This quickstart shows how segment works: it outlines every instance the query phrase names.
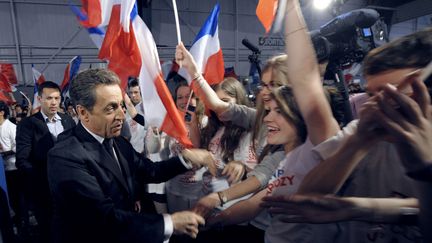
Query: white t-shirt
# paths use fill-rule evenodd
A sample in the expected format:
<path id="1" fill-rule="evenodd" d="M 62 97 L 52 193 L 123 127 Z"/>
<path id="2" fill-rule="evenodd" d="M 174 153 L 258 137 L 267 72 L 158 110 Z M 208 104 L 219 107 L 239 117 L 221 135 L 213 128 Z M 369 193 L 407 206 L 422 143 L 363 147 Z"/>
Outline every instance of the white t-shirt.
<path id="1" fill-rule="evenodd" d="M 10 122 L 7 118 L 0 127 L 0 139 L 1 151 L 11 151 L 16 152 L 16 125 L 11 122 Z M 15 155 L 11 155 L 4 158 L 5 168 L 6 171 L 16 170 L 17 169 L 15 164 L 16 160 L 16 159 Z"/>
<path id="2" fill-rule="evenodd" d="M 221 127 L 216 133 L 209 143 L 208 149 L 213 155 L 215 160 L 217 171 L 216 177 L 213 177 L 207 170 L 203 175 L 203 185 L 202 190 L 205 195 L 215 192 L 221 191 L 226 189 L 230 187 L 226 176 L 222 176 L 221 174 L 226 165 L 230 161 L 223 161 L 222 155 L 221 142 L 221 138 L 224 132 L 225 127 Z M 245 133 L 241 136 L 238 148 L 234 152 L 234 160 L 240 161 L 247 166 L 252 169 L 256 166 L 257 162 L 251 139 L 251 133 Z M 225 204 L 223 208 L 226 208 L 238 201 L 246 198 L 244 197 L 237 200 L 233 200 Z"/>
<path id="3" fill-rule="evenodd" d="M 296 193 L 302 181 L 309 171 L 313 169 L 322 159 L 330 155 L 333 151 L 328 154 L 324 151 L 321 153 L 321 146 L 327 142 L 326 141 L 314 147 L 308 138 L 304 143 L 288 153 L 283 162 L 282 161 L 280 167 L 276 172 L 277 178 L 267 185 L 267 195 L 291 195 Z M 265 243 L 308 242 L 329 242 L 324 240 L 316 241 L 318 236 L 312 234 L 312 231 L 315 226 L 310 224 L 303 224 L 285 223 L 280 220 L 281 215 L 275 215 L 271 217 L 270 224 L 265 233 Z"/>
<path id="4" fill-rule="evenodd" d="M 262 210 L 254 219 L 250 221 L 250 224 L 261 230 L 265 231 L 268 227 L 270 223 L 271 219 L 270 215 L 268 214 L 267 210 Z M 280 161 L 276 169 L 273 174 L 270 178 L 267 184 L 267 186 L 284 174 L 284 165 L 286 160 L 286 156 L 290 154 L 285 154 L 285 156 Z M 277 155 L 280 156 L 280 154 Z M 278 151 L 281 152 L 283 151 Z"/>

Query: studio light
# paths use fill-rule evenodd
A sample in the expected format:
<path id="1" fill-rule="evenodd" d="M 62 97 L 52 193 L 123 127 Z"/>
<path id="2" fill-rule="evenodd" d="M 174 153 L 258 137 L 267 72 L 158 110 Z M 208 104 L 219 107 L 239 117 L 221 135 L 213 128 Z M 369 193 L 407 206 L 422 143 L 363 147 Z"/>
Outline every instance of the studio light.
<path id="1" fill-rule="evenodd" d="M 313 3 L 315 8 L 321 10 L 322 10 L 328 7 L 332 1 L 333 0 L 314 0 Z"/>

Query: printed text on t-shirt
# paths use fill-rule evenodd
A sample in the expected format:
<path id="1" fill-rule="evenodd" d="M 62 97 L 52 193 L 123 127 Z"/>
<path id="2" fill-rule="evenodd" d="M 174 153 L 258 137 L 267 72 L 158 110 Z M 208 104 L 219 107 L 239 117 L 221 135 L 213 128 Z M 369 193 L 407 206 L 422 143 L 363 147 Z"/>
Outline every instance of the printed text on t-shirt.
<path id="1" fill-rule="evenodd" d="M 272 182 L 267 186 L 267 194 L 271 194 L 274 189 L 278 187 L 290 185 L 294 185 L 293 184 L 294 175 L 290 175 L 292 176 L 283 176 L 278 178 Z"/>

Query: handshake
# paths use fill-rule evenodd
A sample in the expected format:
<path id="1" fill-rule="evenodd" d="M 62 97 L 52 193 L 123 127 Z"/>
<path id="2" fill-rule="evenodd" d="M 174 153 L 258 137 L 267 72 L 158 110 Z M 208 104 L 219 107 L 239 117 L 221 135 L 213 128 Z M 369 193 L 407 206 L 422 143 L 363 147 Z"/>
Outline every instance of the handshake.
<path id="1" fill-rule="evenodd" d="M 193 212 L 189 211 L 183 211 L 172 214 L 171 217 L 174 228 L 174 234 L 184 234 L 188 235 L 192 238 L 196 238 L 199 231 L 198 227 L 205 224 L 205 222 L 204 218 L 197 214 Z"/>
<path id="2" fill-rule="evenodd" d="M 190 211 L 182 211 L 171 214 L 171 218 L 173 223 L 174 229 L 174 234 L 184 234 L 188 235 L 193 238 L 196 238 L 199 231 L 199 226 L 205 224 L 205 219 L 197 213 Z M 212 175 L 216 175 L 216 168 L 214 159 L 211 153 L 206 150 L 200 149 L 184 149 L 182 152 L 182 157 L 194 167 L 206 166 L 209 171 Z"/>

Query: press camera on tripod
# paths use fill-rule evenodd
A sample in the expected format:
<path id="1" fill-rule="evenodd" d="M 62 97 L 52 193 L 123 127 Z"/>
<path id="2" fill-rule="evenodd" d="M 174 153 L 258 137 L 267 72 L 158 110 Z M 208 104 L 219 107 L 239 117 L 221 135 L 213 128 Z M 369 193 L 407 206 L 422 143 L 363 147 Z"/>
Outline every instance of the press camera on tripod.
<path id="1" fill-rule="evenodd" d="M 323 63 L 328 62 L 327 71 L 331 73 L 332 77 L 335 81 L 335 85 L 344 100 L 344 119 L 343 123 L 347 124 L 352 118 L 348 94 L 342 70 L 346 67 L 354 63 L 360 63 L 370 50 L 388 41 L 387 29 L 385 23 L 379 19 L 380 15 L 376 10 L 370 9 L 359 9 L 338 16 L 322 26 L 321 28 L 310 32 L 312 41 L 316 52 L 318 62 Z M 250 64 L 249 76 L 253 76 L 258 71 L 260 77 L 261 75 L 260 63 L 259 59 L 261 51 L 246 39 L 242 39 L 242 44 L 252 51 L 252 54 L 248 56 Z M 249 94 L 254 94 L 249 90 L 257 90 L 254 86 L 259 85 L 253 81 L 248 83 Z"/>
<path id="2" fill-rule="evenodd" d="M 378 26 L 376 24 L 380 17 L 378 11 L 371 9 L 358 9 L 339 16 L 333 19 L 324 25 L 319 29 L 311 32 L 311 38 L 316 51 L 318 61 L 321 62 L 327 60 L 331 63 L 342 66 L 349 65 L 356 62 L 361 62 L 368 52 L 380 44 L 381 39 L 387 39 L 386 29 L 382 28 L 381 22 Z M 377 30 L 378 27 L 382 29 Z"/>
<path id="3" fill-rule="evenodd" d="M 319 30 L 311 31 L 311 38 L 316 52 L 317 58 L 319 63 L 323 63 L 328 62 L 327 73 L 334 81 L 334 85 L 342 97 L 343 101 L 343 117 L 341 122 L 343 126 L 351 121 L 353 116 L 352 114 L 348 91 L 343 72 L 343 69 L 355 63 L 361 63 L 369 51 L 387 41 L 387 36 L 386 25 L 379 19 L 380 15 L 376 10 L 370 9 L 358 9 L 339 16 L 333 19 L 324 25 Z"/>

